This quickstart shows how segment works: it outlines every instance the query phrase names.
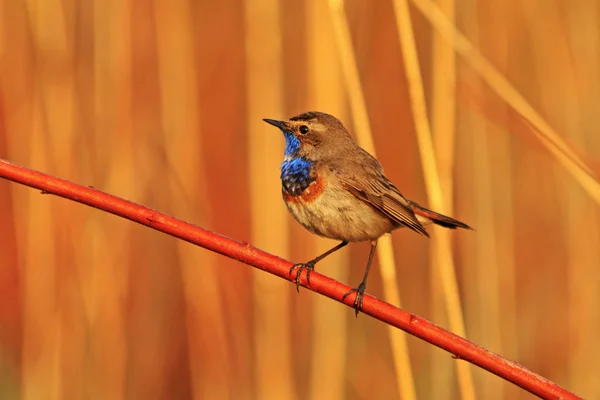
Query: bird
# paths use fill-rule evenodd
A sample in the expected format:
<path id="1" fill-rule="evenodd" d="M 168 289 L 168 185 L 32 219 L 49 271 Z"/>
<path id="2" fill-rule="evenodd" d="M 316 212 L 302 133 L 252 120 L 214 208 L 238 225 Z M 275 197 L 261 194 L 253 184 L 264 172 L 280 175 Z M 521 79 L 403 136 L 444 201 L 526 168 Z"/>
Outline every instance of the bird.
<path id="1" fill-rule="evenodd" d="M 307 230 L 319 236 L 340 241 L 336 246 L 309 261 L 295 264 L 289 270 L 290 275 L 296 270 L 295 285 L 299 292 L 301 273 L 306 269 L 306 280 L 310 286 L 310 274 L 318 262 L 352 242 L 370 242 L 370 252 L 363 278 L 359 285 L 343 295 L 342 302 L 353 293 L 357 293 L 353 305 L 357 316 L 362 307 L 369 272 L 379 237 L 405 226 L 423 236 L 430 237 L 424 226 L 433 224 L 452 229 L 473 229 L 467 224 L 428 209 L 404 197 L 394 184 L 384 174 L 383 167 L 373 156 L 359 146 L 339 119 L 325 112 L 308 111 L 285 120 L 262 119 L 267 123 L 280 129 L 285 139 L 284 159 L 280 166 L 280 174 L 283 200 L 292 216 Z"/>

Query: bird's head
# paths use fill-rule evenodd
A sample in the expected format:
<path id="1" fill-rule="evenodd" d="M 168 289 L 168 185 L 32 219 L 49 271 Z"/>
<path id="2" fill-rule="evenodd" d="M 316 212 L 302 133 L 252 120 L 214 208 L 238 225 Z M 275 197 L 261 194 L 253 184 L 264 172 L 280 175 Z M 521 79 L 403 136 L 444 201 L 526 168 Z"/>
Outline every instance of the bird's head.
<path id="1" fill-rule="evenodd" d="M 306 112 L 293 117 L 286 121 L 268 119 L 264 119 L 264 121 L 279 128 L 284 135 L 286 142 L 284 156 L 289 159 L 300 157 L 316 161 L 330 156 L 334 156 L 340 150 L 354 145 L 352 139 L 340 121 L 331 115 L 320 112 Z"/>

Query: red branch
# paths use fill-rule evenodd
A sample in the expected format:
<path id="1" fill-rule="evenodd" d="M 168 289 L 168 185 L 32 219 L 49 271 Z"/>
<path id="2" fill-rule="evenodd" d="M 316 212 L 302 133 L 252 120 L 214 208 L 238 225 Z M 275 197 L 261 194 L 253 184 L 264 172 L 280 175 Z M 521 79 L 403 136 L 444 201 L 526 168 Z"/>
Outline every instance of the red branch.
<path id="1" fill-rule="evenodd" d="M 244 242 L 239 242 L 145 207 L 89 187 L 83 186 L 33 170 L 10 163 L 0 158 L 0 177 L 19 183 L 111 213 L 176 237 L 260 269 L 287 280 L 294 281 L 295 275 L 290 276 L 289 271 L 292 263 L 273 255 L 262 251 Z M 365 294 L 362 312 L 428 342 L 453 354 L 455 358 L 468 361 L 503 378 L 544 399 L 581 399 L 574 394 L 517 364 L 470 342 L 422 318 L 398 308 L 369 295 Z M 348 291 L 350 287 L 313 271 L 308 289 L 340 302 L 344 293 Z M 353 296 L 349 296 L 343 303 L 352 307 Z M 307 283 L 303 276 L 301 283 L 304 287 Z"/>

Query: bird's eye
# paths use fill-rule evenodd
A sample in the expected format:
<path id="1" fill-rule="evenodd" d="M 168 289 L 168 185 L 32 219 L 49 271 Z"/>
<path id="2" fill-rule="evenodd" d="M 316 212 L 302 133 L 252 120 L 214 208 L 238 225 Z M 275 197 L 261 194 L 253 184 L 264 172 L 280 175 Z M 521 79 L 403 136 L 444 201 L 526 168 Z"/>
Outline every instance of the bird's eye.
<path id="1" fill-rule="evenodd" d="M 304 135 L 308 133 L 309 132 L 309 128 L 305 125 L 301 125 L 299 129 L 299 132 Z"/>

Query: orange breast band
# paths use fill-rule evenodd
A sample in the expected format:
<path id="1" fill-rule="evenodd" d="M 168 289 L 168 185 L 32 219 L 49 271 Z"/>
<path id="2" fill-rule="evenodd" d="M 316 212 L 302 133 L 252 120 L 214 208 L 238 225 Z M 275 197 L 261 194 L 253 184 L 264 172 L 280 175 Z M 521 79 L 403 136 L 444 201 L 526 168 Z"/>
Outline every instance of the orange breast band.
<path id="1" fill-rule="evenodd" d="M 309 203 L 313 201 L 317 198 L 323 193 L 324 189 L 324 182 L 322 176 L 318 175 L 316 180 L 314 181 L 303 191 L 301 195 L 295 196 L 289 194 L 285 192 L 283 196 L 286 202 L 297 203 Z"/>

